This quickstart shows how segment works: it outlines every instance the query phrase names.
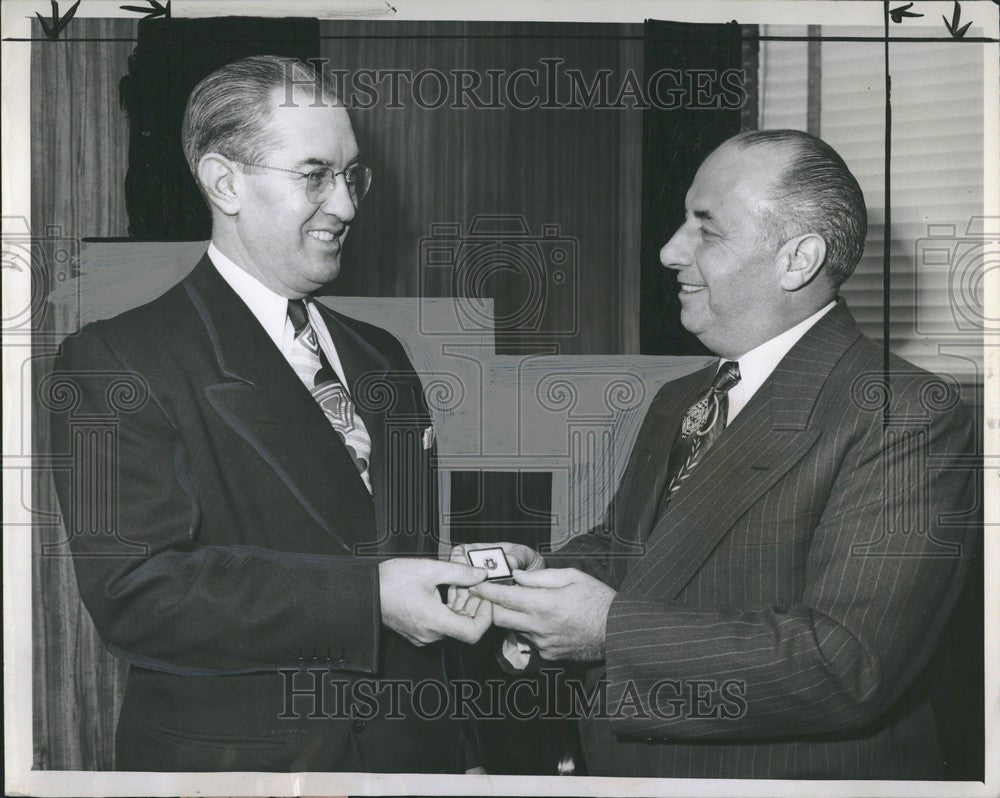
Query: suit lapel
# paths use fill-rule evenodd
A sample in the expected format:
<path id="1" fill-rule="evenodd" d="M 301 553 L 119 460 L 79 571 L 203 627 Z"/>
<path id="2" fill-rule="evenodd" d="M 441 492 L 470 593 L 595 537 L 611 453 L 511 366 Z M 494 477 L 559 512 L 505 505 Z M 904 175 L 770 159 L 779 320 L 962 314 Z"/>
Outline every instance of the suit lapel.
<path id="1" fill-rule="evenodd" d="M 318 303 L 342 364 L 356 411 L 364 421 L 371 438 L 370 476 L 372 482 L 377 543 L 360 549 L 359 553 L 422 553 L 433 544 L 433 536 L 416 531 L 437 527 L 425 527 L 436 508 L 424 506 L 434 483 L 429 452 L 423 449 L 422 433 L 431 423 L 430 415 L 424 403 L 421 384 L 413 371 L 402 363 L 393 364 L 361 334 L 358 322 Z"/>
<path id="2" fill-rule="evenodd" d="M 696 398 L 708 388 L 717 366 L 717 361 L 711 365 L 664 386 L 652 401 L 637 436 L 632 455 L 615 496 L 612 543 L 614 556 L 610 557 L 611 584 L 620 584 L 643 544 L 649 537 L 656 521 L 656 511 L 668 477 L 669 458 L 663 455 L 669 452 L 680 429 L 680 419 Z"/>
<path id="3" fill-rule="evenodd" d="M 323 412 L 251 312 L 219 274 L 206 256 L 184 282 L 184 287 L 201 318 L 213 346 L 224 380 L 205 385 L 205 396 L 225 423 L 246 440 L 318 524 L 349 552 L 360 540 L 370 540 L 373 521 L 371 502 L 349 454 L 326 419 Z"/>
<path id="4" fill-rule="evenodd" d="M 630 585 L 640 591 L 655 590 L 658 595 L 676 597 L 740 517 L 813 447 L 823 430 L 810 423 L 813 409 L 828 376 L 845 351 L 860 334 L 842 300 L 794 346 L 689 477 L 686 485 L 678 492 L 656 522 L 649 539 L 647 553 L 628 576 Z"/>
<path id="5" fill-rule="evenodd" d="M 344 371 L 355 412 L 360 416 L 368 431 L 371 441 L 369 468 L 372 490 L 369 500 L 374 502 L 373 507 L 378 542 L 386 540 L 388 528 L 387 515 L 386 428 L 386 408 L 377 400 L 385 390 L 391 390 L 385 381 L 390 379 L 389 364 L 379 352 L 360 336 L 344 317 L 320 303 L 315 303 L 324 319 Z"/>

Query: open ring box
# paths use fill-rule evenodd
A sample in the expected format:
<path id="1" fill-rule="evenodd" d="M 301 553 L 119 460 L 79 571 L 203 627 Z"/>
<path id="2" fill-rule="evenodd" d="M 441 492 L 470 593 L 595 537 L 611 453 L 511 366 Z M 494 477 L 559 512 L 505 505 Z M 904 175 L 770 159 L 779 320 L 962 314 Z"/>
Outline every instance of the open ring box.
<path id="1" fill-rule="evenodd" d="M 514 584 L 512 570 L 503 549 L 499 547 L 476 549 L 467 551 L 467 557 L 470 564 L 474 567 L 483 569 L 487 571 L 486 581 L 504 584 Z"/>

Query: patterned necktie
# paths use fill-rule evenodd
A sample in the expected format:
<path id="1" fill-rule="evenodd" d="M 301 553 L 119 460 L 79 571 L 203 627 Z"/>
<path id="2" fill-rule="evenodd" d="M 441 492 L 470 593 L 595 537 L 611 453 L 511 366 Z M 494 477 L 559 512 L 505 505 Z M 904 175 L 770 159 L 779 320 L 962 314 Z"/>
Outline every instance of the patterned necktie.
<path id="1" fill-rule="evenodd" d="M 681 430 L 670 451 L 668 469 L 669 478 L 666 489 L 661 497 L 659 511 L 661 512 L 694 469 L 725 428 L 728 409 L 728 391 L 740 381 L 739 364 L 733 360 L 723 363 L 708 391 L 689 408 L 682 422 Z"/>
<path id="2" fill-rule="evenodd" d="M 322 409 L 327 419 L 344 443 L 355 464 L 368 491 L 372 493 L 369 471 L 371 440 L 362 418 L 356 414 L 352 400 L 319 344 L 318 338 L 309 319 L 305 300 L 288 300 L 288 317 L 293 324 L 294 338 L 289 356 L 291 365 Z"/>

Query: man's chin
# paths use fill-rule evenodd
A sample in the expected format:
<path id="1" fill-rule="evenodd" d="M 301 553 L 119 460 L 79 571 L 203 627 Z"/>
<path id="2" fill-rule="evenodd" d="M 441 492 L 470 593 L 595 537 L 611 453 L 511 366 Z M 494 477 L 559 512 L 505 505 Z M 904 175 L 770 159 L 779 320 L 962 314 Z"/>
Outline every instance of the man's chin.
<path id="1" fill-rule="evenodd" d="M 718 328 L 714 329 L 707 319 L 682 311 L 680 318 L 681 324 L 685 330 L 695 337 L 704 346 L 714 353 L 718 353 Z"/>
<path id="2" fill-rule="evenodd" d="M 334 280 L 339 276 L 341 269 L 339 254 L 324 259 L 320 262 L 314 264 L 312 271 L 312 275 L 316 281 L 322 285 L 326 285 Z"/>
<path id="3" fill-rule="evenodd" d="M 692 334 L 699 337 L 709 330 L 705 319 L 701 317 L 690 309 L 682 307 L 680 315 L 680 321 L 685 330 Z"/>

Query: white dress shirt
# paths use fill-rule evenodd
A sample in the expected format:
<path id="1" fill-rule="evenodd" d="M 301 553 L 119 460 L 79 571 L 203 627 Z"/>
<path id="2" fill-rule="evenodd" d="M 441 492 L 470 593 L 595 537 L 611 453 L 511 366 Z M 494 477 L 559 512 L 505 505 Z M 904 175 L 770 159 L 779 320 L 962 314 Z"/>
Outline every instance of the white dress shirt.
<path id="1" fill-rule="evenodd" d="M 218 272 L 243 301 L 284 356 L 288 361 L 295 331 L 287 314 L 288 300 L 273 291 L 228 258 L 211 242 L 207 254 Z M 312 302 L 306 302 L 309 318 L 324 354 L 344 386 L 348 385 L 342 365 L 326 325 Z"/>
<path id="2" fill-rule="evenodd" d="M 751 350 L 737 360 L 740 373 L 740 381 L 728 393 L 727 427 L 733 420 L 746 405 L 788 352 L 801 338 L 805 333 L 836 305 L 836 301 L 832 301 L 821 309 L 798 324 Z M 721 360 L 720 367 L 727 360 Z"/>

